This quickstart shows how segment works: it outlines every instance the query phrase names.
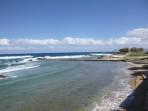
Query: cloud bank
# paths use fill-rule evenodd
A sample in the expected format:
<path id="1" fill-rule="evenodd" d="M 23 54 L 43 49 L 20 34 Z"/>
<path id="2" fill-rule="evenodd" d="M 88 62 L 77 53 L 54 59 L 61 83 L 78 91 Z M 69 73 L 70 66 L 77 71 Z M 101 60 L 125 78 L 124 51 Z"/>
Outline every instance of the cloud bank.
<path id="1" fill-rule="evenodd" d="M 15 50 L 30 51 L 39 51 L 44 52 L 44 50 L 55 51 L 53 50 L 62 51 L 73 51 L 71 50 L 77 51 L 79 48 L 82 52 L 83 51 L 86 49 L 90 49 L 87 51 L 91 51 L 92 49 L 96 49 L 92 51 L 101 51 L 99 50 L 100 48 L 104 49 L 104 47 L 105 47 L 112 51 L 112 50 L 116 49 L 125 45 L 134 46 L 139 46 L 146 47 L 147 49 L 148 43 L 148 28 L 138 28 L 136 29 L 130 30 L 127 32 L 127 36 L 123 37 L 114 38 L 104 39 L 85 38 L 78 38 L 70 37 L 66 37 L 60 40 L 61 39 L 51 39 L 53 38 L 47 39 L 30 39 L 26 38 L 22 39 L 8 39 L 4 38 L 0 39 L 0 48 L 1 52 L 3 50 L 7 51 L 11 50 L 11 51 Z"/>
<path id="2" fill-rule="evenodd" d="M 1 46 L 8 45 L 9 45 L 9 41 L 11 40 L 7 39 L 0 39 L 0 44 Z"/>
<path id="3" fill-rule="evenodd" d="M 148 28 L 136 28 L 138 29 L 129 30 L 127 33 L 127 35 L 141 37 L 148 37 Z"/>

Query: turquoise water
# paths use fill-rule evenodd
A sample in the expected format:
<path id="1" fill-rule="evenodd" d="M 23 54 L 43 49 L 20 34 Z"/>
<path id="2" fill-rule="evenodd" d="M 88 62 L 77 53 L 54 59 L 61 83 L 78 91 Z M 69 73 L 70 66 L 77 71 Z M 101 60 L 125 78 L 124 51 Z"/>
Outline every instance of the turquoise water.
<path id="1" fill-rule="evenodd" d="M 127 67 L 125 64 L 118 62 L 109 62 L 87 61 L 82 61 L 60 60 L 62 59 L 53 60 L 39 61 L 35 59 L 31 55 L 27 58 L 21 58 L 19 62 L 11 58 L 6 60 L 1 58 L 1 63 L 0 61 L 1 67 L 0 74 L 10 76 L 5 79 L 0 79 L 0 111 L 90 111 L 92 110 L 97 111 L 101 111 L 101 106 L 102 107 L 107 109 L 106 104 L 102 104 L 102 98 L 107 94 L 106 98 L 110 98 L 114 95 L 107 93 L 116 91 L 118 94 L 118 90 L 122 91 L 123 84 L 118 84 L 125 80 L 129 77 L 128 72 L 125 71 Z M 109 99 L 108 101 L 112 107 L 113 105 Z M 35 61 L 26 61 L 30 58 Z M 123 96 L 126 92 L 123 92 Z M 118 100 L 118 98 L 115 99 Z"/>

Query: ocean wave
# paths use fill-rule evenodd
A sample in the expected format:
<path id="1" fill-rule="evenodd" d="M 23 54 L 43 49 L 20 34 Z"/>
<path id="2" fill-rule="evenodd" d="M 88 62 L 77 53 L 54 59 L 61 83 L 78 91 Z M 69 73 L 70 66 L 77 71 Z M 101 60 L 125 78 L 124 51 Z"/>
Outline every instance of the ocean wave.
<path id="1" fill-rule="evenodd" d="M 33 58 L 31 57 L 32 58 L 27 58 L 20 61 L 18 62 L 21 63 L 26 63 L 32 61 L 38 61 L 38 57 Z"/>
<path id="2" fill-rule="evenodd" d="M 45 56 L 46 59 L 75 59 L 80 58 L 91 57 L 88 55 L 75 55 L 73 56 Z"/>
<path id="3" fill-rule="evenodd" d="M 27 58 L 34 57 L 30 55 L 25 55 L 27 56 L 1 56 L 0 59 L 16 59 Z"/>
<path id="4" fill-rule="evenodd" d="M 100 56 L 104 55 L 109 56 L 113 54 L 111 54 L 99 53 L 91 53 L 90 55 L 96 56 Z"/>
<path id="5" fill-rule="evenodd" d="M 41 66 L 39 65 L 29 65 L 31 66 L 24 65 L 19 65 L 21 66 L 16 66 L 10 67 L 0 70 L 0 73 L 6 73 L 15 71 L 24 70 L 25 70 L 33 68 Z"/>
<path id="6" fill-rule="evenodd" d="M 107 111 L 118 110 L 122 110 L 120 111 L 124 110 L 118 106 L 126 99 L 129 94 L 131 94 L 132 90 L 130 87 L 130 85 L 128 83 L 128 79 L 122 79 L 117 83 L 115 84 L 119 84 L 120 88 L 118 88 L 113 91 L 113 89 L 109 89 L 105 95 L 101 98 L 100 103 L 98 103 L 94 102 L 93 107 L 94 105 L 94 109 L 91 111 Z"/>
<path id="7" fill-rule="evenodd" d="M 2 63 L 0 64 L 0 68 L 11 66 L 12 64 L 8 62 L 9 63 Z"/>

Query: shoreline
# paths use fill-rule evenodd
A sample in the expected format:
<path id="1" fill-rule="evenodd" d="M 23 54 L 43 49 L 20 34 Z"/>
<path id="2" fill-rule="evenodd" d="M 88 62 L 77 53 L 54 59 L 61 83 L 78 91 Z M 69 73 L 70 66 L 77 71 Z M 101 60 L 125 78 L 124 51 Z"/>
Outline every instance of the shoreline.
<path id="1" fill-rule="evenodd" d="M 122 102 L 119 107 L 126 110 L 127 111 L 148 111 L 148 103 L 145 102 L 148 100 L 148 82 L 147 78 L 148 70 L 148 58 L 144 58 L 137 60 L 124 60 L 123 57 L 116 56 L 112 55 L 113 56 L 105 56 L 100 58 L 92 59 L 82 59 L 84 60 L 78 59 L 59 59 L 58 60 L 63 61 L 94 61 L 98 62 L 99 61 L 103 61 L 122 62 L 131 66 L 131 67 L 127 69 L 130 71 L 130 75 L 128 83 L 130 86 L 133 92 L 123 101 Z M 4 75 L 0 75 L 0 79 L 2 78 L 6 78 L 9 76 L 5 76 L 5 73 Z M 42 58 L 38 58 L 38 60 L 50 60 L 50 59 Z M 127 99 L 131 97 L 133 97 L 132 101 Z M 29 62 L 33 61 L 31 60 L 33 59 L 29 59 Z M 52 59 L 52 60 L 56 60 L 58 59 Z M 125 106 L 124 108 L 124 104 L 126 104 Z M 142 67 L 145 66 L 147 67 Z M 128 102 L 130 103 L 125 103 Z M 146 109 L 147 109 L 147 110 L 143 110 Z M 143 76 L 144 74 L 144 78 Z M 146 79 L 145 77 L 146 75 Z M 122 104 L 123 102 L 123 106 Z"/>
<path id="2" fill-rule="evenodd" d="M 133 74 L 129 80 L 129 83 L 131 87 L 131 88 L 133 91 L 141 84 L 143 80 L 142 80 L 140 75 L 136 76 L 133 76 Z M 131 66 L 131 68 L 136 67 L 142 67 L 142 64 L 135 64 L 131 62 L 124 62 L 127 64 Z M 131 73 L 135 73 L 139 71 L 134 70 L 130 70 Z M 131 75 L 131 74 L 130 73 L 130 75 Z"/>
<path id="3" fill-rule="evenodd" d="M 148 92 L 148 78 L 147 80 L 148 69 L 146 66 L 145 68 L 143 67 L 147 64 L 143 64 L 139 63 L 141 64 L 133 63 L 137 60 L 132 60 L 134 61 L 126 62 L 126 61 L 124 62 L 132 67 L 128 69 L 130 70 L 129 71 L 132 73 L 130 74 L 131 76 L 129 80 L 129 85 L 130 85 L 132 90 L 133 90 L 132 94 L 127 97 L 127 99 L 132 96 L 133 98 L 132 102 L 131 100 L 130 103 L 130 104 L 124 108 L 122 109 L 125 109 L 127 111 L 146 111 L 148 110 L 148 106 L 147 102 L 148 94 L 147 96 Z M 146 75 L 146 78 L 143 78 L 143 75 Z"/>
<path id="4" fill-rule="evenodd" d="M 97 59 L 96 61 L 115 61 L 119 62 L 120 61 L 131 66 L 128 70 L 130 71 L 131 78 L 130 76 L 129 81 L 128 83 L 130 86 L 132 90 L 132 93 L 121 103 L 119 107 L 126 111 L 148 111 L 148 57 L 142 57 L 135 59 L 125 59 L 125 58 L 118 55 L 114 55 L 110 56 L 105 56 Z"/>

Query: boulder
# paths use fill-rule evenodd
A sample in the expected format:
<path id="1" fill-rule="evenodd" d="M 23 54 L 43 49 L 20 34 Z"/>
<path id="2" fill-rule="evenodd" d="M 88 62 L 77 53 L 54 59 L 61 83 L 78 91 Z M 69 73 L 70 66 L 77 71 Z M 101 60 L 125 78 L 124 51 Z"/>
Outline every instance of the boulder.
<path id="1" fill-rule="evenodd" d="M 8 76 L 2 75 L 0 75 L 0 78 L 6 78 Z"/>

